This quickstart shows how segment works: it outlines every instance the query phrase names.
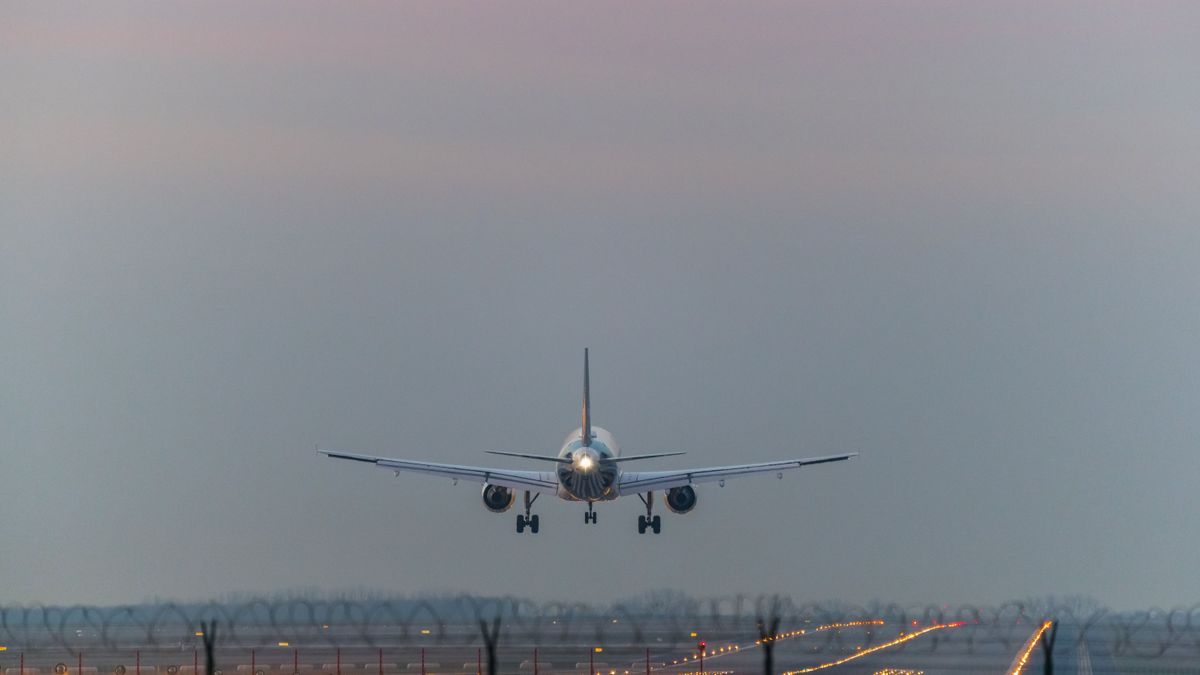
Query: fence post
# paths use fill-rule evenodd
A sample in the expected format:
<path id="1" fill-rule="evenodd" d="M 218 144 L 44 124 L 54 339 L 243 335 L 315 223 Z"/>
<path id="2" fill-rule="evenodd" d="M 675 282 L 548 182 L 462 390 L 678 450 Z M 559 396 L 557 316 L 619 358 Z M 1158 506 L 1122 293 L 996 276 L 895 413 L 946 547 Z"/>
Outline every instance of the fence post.
<path id="1" fill-rule="evenodd" d="M 539 675 L 538 649 L 537 647 L 534 647 L 533 659 L 534 671 L 534 675 Z"/>
<path id="2" fill-rule="evenodd" d="M 383 649 L 379 647 L 378 654 L 378 669 L 379 675 L 383 675 Z"/>
<path id="3" fill-rule="evenodd" d="M 595 671 L 594 662 L 594 655 L 595 651 L 594 647 L 589 650 L 589 675 L 596 675 Z"/>
<path id="4" fill-rule="evenodd" d="M 201 628 L 202 638 L 206 654 L 206 675 L 213 675 L 216 670 L 214 652 L 214 648 L 218 630 L 218 623 L 215 619 L 207 623 L 201 621 Z"/>
<path id="5" fill-rule="evenodd" d="M 255 649 L 251 649 L 251 675 L 256 675 L 256 654 Z"/>
<path id="6" fill-rule="evenodd" d="M 764 675 L 773 675 L 774 665 L 773 656 L 774 642 L 780 621 L 779 616 L 772 616 L 769 625 L 761 618 L 758 619 L 757 624 L 760 637 L 760 645 L 763 649 L 764 661 Z M 775 610 L 771 611 L 774 615 Z"/>
<path id="7" fill-rule="evenodd" d="M 341 651 L 340 647 L 336 649 L 336 674 L 341 675 Z"/>
<path id="8" fill-rule="evenodd" d="M 140 675 L 140 650 L 135 650 L 135 674 Z"/>
<path id="9" fill-rule="evenodd" d="M 488 670 L 489 675 L 496 675 L 497 669 L 497 663 L 496 646 L 502 619 L 500 616 L 496 616 L 489 627 L 487 620 L 480 619 L 480 627 L 484 643 L 489 653 Z"/>
<path id="10" fill-rule="evenodd" d="M 1054 670 L 1053 659 L 1053 650 L 1059 622 L 1051 620 L 1049 628 L 1043 631 L 1040 637 L 1040 641 L 1043 653 L 1043 671 L 1044 675 L 1053 675 Z M 1049 637 L 1046 636 L 1049 632 Z"/>
<path id="11" fill-rule="evenodd" d="M 650 671 L 650 649 L 647 647 L 645 651 L 645 661 L 646 675 L 649 675 Z"/>

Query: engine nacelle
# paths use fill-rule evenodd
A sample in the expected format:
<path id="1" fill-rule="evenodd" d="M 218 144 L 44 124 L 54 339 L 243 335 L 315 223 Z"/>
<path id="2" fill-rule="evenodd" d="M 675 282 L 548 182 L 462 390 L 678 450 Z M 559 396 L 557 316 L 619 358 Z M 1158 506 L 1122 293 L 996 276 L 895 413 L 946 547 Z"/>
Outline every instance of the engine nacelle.
<path id="1" fill-rule="evenodd" d="M 664 498 L 666 505 L 673 513 L 680 514 L 684 514 L 689 512 L 694 509 L 697 501 L 696 493 L 691 486 L 683 486 L 670 489 L 665 495 Z"/>
<path id="2" fill-rule="evenodd" d="M 515 501 L 515 495 L 513 491 L 507 487 L 489 484 L 485 484 L 482 490 L 482 500 L 486 508 L 493 513 L 501 513 L 510 509 Z"/>

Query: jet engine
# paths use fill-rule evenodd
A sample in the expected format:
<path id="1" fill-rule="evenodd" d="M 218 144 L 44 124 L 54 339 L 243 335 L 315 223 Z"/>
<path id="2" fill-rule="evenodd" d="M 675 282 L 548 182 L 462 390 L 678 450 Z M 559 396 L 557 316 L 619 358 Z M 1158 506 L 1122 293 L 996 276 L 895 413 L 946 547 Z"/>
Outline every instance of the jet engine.
<path id="1" fill-rule="evenodd" d="M 515 501 L 515 495 L 512 490 L 507 487 L 489 484 L 485 484 L 482 490 L 482 500 L 486 508 L 490 511 L 496 513 L 501 513 L 510 509 Z"/>
<path id="2" fill-rule="evenodd" d="M 689 512 L 695 508 L 697 498 L 694 489 L 690 486 L 683 486 L 670 489 L 665 495 L 664 499 L 667 506 L 673 513 L 680 514 L 684 514 Z"/>

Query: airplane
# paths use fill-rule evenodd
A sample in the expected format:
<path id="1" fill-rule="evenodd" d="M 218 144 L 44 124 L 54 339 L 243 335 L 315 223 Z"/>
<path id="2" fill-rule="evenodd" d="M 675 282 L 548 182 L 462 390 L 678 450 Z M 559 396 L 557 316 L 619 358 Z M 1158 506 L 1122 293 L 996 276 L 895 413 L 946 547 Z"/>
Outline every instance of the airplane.
<path id="1" fill-rule="evenodd" d="M 380 457 L 318 449 L 319 453 L 334 458 L 370 464 L 393 472 L 397 477 L 402 472 L 413 472 L 449 478 L 456 484 L 461 479 L 482 482 L 482 504 L 493 513 L 504 513 L 514 506 L 517 491 L 523 491 L 524 513 L 516 516 L 516 532 L 539 532 L 539 516 L 530 512 L 539 495 L 550 494 L 567 501 L 587 503 L 584 523 L 597 524 L 596 502 L 612 501 L 622 496 L 636 494 L 645 506 L 645 515 L 638 515 L 638 532 L 661 533 L 661 517 L 653 514 L 654 490 L 665 490 L 665 506 L 675 514 L 686 514 L 695 508 L 697 499 L 693 484 L 716 482 L 723 488 L 727 479 L 746 475 L 773 472 L 782 480 L 784 471 L 806 466 L 847 460 L 857 456 L 858 452 L 808 458 L 691 469 L 654 471 L 623 471 L 624 463 L 686 454 L 675 452 L 622 456 L 618 444 L 610 432 L 591 423 L 588 351 L 585 347 L 581 427 L 571 432 L 556 456 L 500 451 L 484 451 L 493 454 L 555 464 L 551 471 L 532 471 L 479 467 Z"/>

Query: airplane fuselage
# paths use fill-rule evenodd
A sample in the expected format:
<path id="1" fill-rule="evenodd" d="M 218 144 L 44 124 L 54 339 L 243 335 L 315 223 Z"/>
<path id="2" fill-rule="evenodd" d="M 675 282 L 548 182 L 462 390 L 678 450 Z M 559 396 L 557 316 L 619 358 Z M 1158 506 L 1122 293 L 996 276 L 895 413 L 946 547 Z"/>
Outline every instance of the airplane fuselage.
<path id="1" fill-rule="evenodd" d="M 582 427 L 569 434 L 558 454 L 558 458 L 570 460 L 570 463 L 559 463 L 556 474 L 559 483 L 557 494 L 559 498 L 574 501 L 608 501 L 618 498 L 619 465 L 610 461 L 620 456 L 620 448 L 612 434 L 603 428 L 591 426 L 591 444 L 584 445 Z"/>

